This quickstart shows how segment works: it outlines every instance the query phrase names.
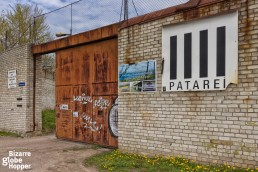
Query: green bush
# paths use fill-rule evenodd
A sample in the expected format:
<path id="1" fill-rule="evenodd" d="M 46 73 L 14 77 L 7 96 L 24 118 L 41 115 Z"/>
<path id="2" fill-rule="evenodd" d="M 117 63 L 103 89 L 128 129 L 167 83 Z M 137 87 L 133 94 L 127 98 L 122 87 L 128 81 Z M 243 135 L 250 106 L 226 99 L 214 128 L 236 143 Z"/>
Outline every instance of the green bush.
<path id="1" fill-rule="evenodd" d="M 55 114 L 55 110 L 51 110 L 47 109 L 48 110 L 43 110 L 42 113 L 42 129 L 44 133 L 53 133 L 55 131 L 56 125 L 55 118 L 56 118 Z"/>

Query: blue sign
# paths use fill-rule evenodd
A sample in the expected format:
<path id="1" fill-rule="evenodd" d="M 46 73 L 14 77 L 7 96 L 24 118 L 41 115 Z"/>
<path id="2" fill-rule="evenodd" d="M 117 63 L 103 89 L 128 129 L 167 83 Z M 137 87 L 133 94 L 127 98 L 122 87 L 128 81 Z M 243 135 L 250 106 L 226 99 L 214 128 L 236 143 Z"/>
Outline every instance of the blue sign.
<path id="1" fill-rule="evenodd" d="M 19 87 L 21 87 L 25 86 L 25 82 L 19 82 Z"/>

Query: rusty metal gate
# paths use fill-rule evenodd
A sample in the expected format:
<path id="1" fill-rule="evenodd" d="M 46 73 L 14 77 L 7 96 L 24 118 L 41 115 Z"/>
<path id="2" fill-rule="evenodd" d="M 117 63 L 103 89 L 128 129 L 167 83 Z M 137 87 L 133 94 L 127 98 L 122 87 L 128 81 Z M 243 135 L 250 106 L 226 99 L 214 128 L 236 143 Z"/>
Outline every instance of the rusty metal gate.
<path id="1" fill-rule="evenodd" d="M 118 95 L 118 54 L 117 31 L 117 25 L 114 25 L 77 35 L 47 44 L 36 46 L 33 49 L 34 55 L 50 51 L 47 49 L 55 49 L 56 55 L 56 136 L 60 138 L 89 143 L 93 143 L 99 145 L 117 147 L 118 144 L 116 132 L 112 132 L 112 127 L 109 126 L 110 122 L 117 126 L 117 112 L 115 113 L 116 117 L 109 118 L 109 114 L 112 107 L 114 107 L 115 102 Z"/>

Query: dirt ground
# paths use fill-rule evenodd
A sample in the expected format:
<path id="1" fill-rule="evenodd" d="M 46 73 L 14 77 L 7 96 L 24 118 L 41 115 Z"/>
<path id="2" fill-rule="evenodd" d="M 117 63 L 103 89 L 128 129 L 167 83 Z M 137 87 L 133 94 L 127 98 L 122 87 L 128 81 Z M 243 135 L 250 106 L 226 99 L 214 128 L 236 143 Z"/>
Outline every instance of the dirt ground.
<path id="1" fill-rule="evenodd" d="M 92 145 L 88 145 L 84 143 L 79 143 L 57 139 L 54 135 L 49 135 L 47 136 L 40 136 L 28 138 L 0 137 L 0 172 L 12 172 L 18 170 L 11 170 L 7 167 L 4 167 L 2 163 L 4 157 L 9 157 L 9 151 L 24 152 L 31 152 L 31 156 L 26 156 L 22 157 L 22 164 L 31 164 L 31 169 L 25 171 L 40 172 L 95 172 L 98 170 L 93 167 L 87 168 L 83 166 L 83 162 L 86 157 L 109 150 L 109 149 L 102 148 Z"/>

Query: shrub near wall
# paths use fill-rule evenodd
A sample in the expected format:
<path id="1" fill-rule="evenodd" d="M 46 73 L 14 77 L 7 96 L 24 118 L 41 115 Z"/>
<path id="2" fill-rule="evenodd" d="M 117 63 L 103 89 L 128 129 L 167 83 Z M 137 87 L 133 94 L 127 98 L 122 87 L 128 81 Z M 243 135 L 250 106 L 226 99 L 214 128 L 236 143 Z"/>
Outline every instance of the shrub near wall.
<path id="1" fill-rule="evenodd" d="M 152 155 L 154 154 L 173 155 L 182 155 L 188 158 L 203 162 L 210 163 L 215 161 L 219 163 L 225 163 L 236 166 L 255 168 L 258 164 L 258 107 L 257 103 L 258 95 L 258 64 L 257 60 L 258 52 L 258 1 L 254 0 L 231 0 L 227 1 L 216 1 L 206 6 L 202 6 L 183 12 L 176 13 L 170 16 L 144 23 L 134 25 L 121 30 L 119 36 L 119 64 L 132 63 L 147 60 L 157 60 L 157 92 L 147 93 L 119 93 L 119 148 L 125 151 L 141 153 Z M 162 77 L 161 72 L 162 58 L 162 28 L 167 25 L 176 24 L 194 19 L 197 20 L 202 17 L 231 12 L 231 10 L 238 10 L 239 16 L 238 27 L 238 85 L 230 84 L 225 91 L 173 92 L 162 92 Z"/>
<path id="2" fill-rule="evenodd" d="M 56 122 L 55 118 L 56 118 L 55 114 L 55 110 L 47 109 L 46 109 L 42 111 L 42 131 L 45 133 L 53 133 L 55 130 L 56 126 Z"/>

